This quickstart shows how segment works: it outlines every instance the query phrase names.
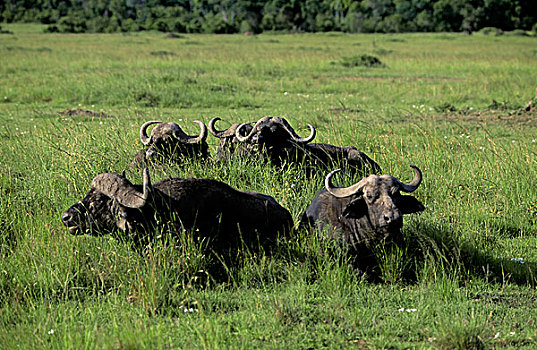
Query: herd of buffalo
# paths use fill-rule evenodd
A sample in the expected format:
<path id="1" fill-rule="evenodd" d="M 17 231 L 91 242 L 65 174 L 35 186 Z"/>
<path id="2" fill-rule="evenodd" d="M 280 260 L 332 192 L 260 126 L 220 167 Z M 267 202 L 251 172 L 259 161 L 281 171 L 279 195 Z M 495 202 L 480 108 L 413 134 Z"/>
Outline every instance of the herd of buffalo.
<path id="1" fill-rule="evenodd" d="M 334 239 L 345 244 L 355 256 L 369 256 L 374 245 L 400 241 L 403 215 L 423 211 L 424 205 L 414 197 L 402 194 L 415 191 L 423 179 L 419 168 L 413 165 L 414 177 L 408 184 L 390 175 L 380 175 L 381 169 L 377 163 L 353 146 L 338 146 L 322 143 L 313 143 L 317 130 L 309 123 L 310 134 L 305 137 L 300 137 L 283 117 L 264 117 L 256 121 L 241 124 L 237 123 L 224 130 L 218 130 L 215 125 L 221 118 L 213 118 L 206 126 L 203 122 L 195 121 L 200 127 L 199 135 L 190 136 L 184 132 L 178 124 L 150 120 L 140 127 L 139 137 L 145 148 L 136 154 L 131 164 L 135 169 L 143 169 L 143 185 L 132 184 L 123 174 L 107 173 L 97 175 L 93 180 L 88 194 L 62 214 L 61 219 L 71 234 L 101 235 L 118 231 L 122 231 L 139 243 L 151 236 L 158 224 L 173 222 L 178 228 L 193 232 L 208 240 L 214 251 L 225 251 L 245 244 L 250 247 L 269 247 L 278 237 L 288 235 L 295 227 L 291 214 L 272 197 L 264 194 L 236 189 L 218 180 L 202 178 L 170 178 L 152 183 L 147 167 L 164 160 L 180 163 L 186 159 L 205 160 L 209 157 L 209 148 L 206 140 L 209 133 L 221 140 L 216 155 L 217 161 L 225 161 L 237 156 L 251 159 L 268 161 L 276 166 L 293 163 L 304 168 L 307 174 L 320 171 L 326 174 L 324 188 L 315 197 L 302 216 L 299 228 L 316 227 Z M 334 187 L 332 177 L 342 169 L 360 174 L 371 174 L 347 188 Z M 148 128 L 154 125 L 149 136 Z"/>

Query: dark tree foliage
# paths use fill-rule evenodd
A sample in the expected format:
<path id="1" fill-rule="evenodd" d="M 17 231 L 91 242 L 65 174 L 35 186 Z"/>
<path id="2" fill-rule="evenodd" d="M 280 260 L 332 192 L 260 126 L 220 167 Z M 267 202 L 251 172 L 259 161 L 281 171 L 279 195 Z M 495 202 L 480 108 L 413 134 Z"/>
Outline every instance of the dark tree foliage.
<path id="1" fill-rule="evenodd" d="M 530 30 L 537 28 L 537 1 L 533 0 L 252 0 L 104 0 L 2 0 L 0 4 L 0 22 L 38 22 L 50 25 L 48 31 L 73 32 L 105 32 L 155 30 L 164 32 L 213 33 L 225 33 L 275 31 L 314 32 L 324 31 L 373 32 L 456 31 L 470 32 L 487 27 L 494 27 L 503 31 L 517 29 Z"/>

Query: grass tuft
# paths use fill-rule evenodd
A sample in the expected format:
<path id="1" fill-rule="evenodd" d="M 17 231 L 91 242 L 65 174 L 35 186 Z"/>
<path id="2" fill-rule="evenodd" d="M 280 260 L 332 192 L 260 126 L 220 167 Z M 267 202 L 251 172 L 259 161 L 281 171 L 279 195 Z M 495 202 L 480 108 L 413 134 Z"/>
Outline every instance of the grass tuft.
<path id="1" fill-rule="evenodd" d="M 354 56 L 346 56 L 341 59 L 340 64 L 344 66 L 349 68 L 356 67 L 366 67 L 370 68 L 375 67 L 384 67 L 385 65 L 381 60 L 374 56 L 365 54 Z M 383 50 L 381 53 L 377 52 L 379 54 L 384 54 L 388 52 L 387 50 Z"/>

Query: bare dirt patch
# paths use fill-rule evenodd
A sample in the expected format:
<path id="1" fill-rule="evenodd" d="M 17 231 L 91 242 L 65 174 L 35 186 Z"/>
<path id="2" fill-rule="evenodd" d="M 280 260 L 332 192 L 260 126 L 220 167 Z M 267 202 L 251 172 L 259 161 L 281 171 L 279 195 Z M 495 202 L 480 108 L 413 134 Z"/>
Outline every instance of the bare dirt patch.
<path id="1" fill-rule="evenodd" d="M 85 117 L 100 118 L 114 118 L 114 116 L 110 115 L 107 114 L 101 111 L 102 112 L 94 112 L 89 110 L 81 109 L 67 109 L 56 113 L 62 116 L 76 117 L 79 116 Z"/>
<path id="2" fill-rule="evenodd" d="M 432 81 L 463 81 L 466 80 L 462 78 L 448 77 L 420 77 L 398 76 L 340 76 L 335 78 L 339 79 L 352 80 L 409 80 Z"/>
<path id="3" fill-rule="evenodd" d="M 484 111 L 469 113 L 450 113 L 420 116 L 422 119 L 439 120 L 448 120 L 466 122 L 472 123 L 489 124 L 518 125 L 522 125 L 535 126 L 537 122 L 537 113 L 529 113 L 521 111 L 497 111 L 491 110 L 489 111 Z"/>

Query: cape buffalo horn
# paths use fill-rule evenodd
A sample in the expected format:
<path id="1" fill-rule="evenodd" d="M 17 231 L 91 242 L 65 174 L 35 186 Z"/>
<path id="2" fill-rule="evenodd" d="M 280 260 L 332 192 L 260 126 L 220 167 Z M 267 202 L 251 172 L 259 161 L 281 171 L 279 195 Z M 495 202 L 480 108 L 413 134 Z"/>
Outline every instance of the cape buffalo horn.
<path id="1" fill-rule="evenodd" d="M 413 180 L 409 183 L 407 184 L 402 182 L 398 179 L 394 178 L 399 185 L 401 191 L 406 192 L 412 192 L 416 190 L 420 184 L 422 180 L 422 173 L 420 169 L 416 166 L 414 165 L 410 165 L 410 167 L 414 169 L 415 174 Z"/>
<path id="2" fill-rule="evenodd" d="M 286 122 L 283 122 L 281 123 L 284 128 L 291 136 L 295 142 L 302 143 L 308 143 L 312 141 L 315 137 L 316 135 L 316 131 L 314 127 L 310 124 L 306 124 L 310 129 L 310 135 L 307 137 L 301 138 L 303 137 L 298 136 L 292 127 Z"/>
<path id="3" fill-rule="evenodd" d="M 143 193 L 144 203 L 148 199 L 150 194 L 152 191 L 152 187 L 148 168 L 144 168 L 143 171 Z"/>
<path id="4" fill-rule="evenodd" d="M 216 122 L 222 119 L 218 117 L 214 117 L 216 118 L 211 119 L 208 124 L 208 129 L 211 134 L 216 137 L 220 138 L 224 138 L 234 136 L 236 130 L 240 124 L 236 123 L 232 125 L 227 129 L 220 131 L 218 131 L 215 127 Z"/>
<path id="5" fill-rule="evenodd" d="M 269 117 L 264 117 L 260 119 L 259 119 L 254 126 L 250 132 L 250 133 L 245 136 L 241 136 L 240 132 L 241 128 L 245 127 L 245 126 L 251 124 L 249 123 L 245 123 L 241 124 L 236 128 L 235 135 L 238 141 L 243 142 L 248 141 L 258 130 L 260 126 L 268 120 L 271 118 Z"/>
<path id="6" fill-rule="evenodd" d="M 208 129 L 211 134 L 216 137 L 221 138 L 223 137 L 223 133 L 228 130 L 219 131 L 215 129 L 215 123 L 220 120 L 222 119 L 218 117 L 215 117 L 210 120 L 208 124 Z"/>
<path id="7" fill-rule="evenodd" d="M 152 120 L 154 121 L 149 121 L 144 123 L 141 127 L 139 133 L 141 142 L 145 145 L 149 145 L 149 144 L 151 140 L 149 136 L 148 138 L 146 131 L 149 126 L 153 124 L 163 123 L 160 121 Z"/>
<path id="8" fill-rule="evenodd" d="M 197 121 L 192 121 L 200 126 L 200 134 L 197 136 L 192 136 L 188 135 L 185 133 L 179 128 L 175 130 L 174 136 L 178 139 L 186 143 L 193 144 L 200 143 L 204 141 L 207 137 L 207 128 L 203 122 L 199 121 L 195 120 Z"/>
<path id="9" fill-rule="evenodd" d="M 342 169 L 336 169 L 328 174 L 325 179 L 325 187 L 328 192 L 334 196 L 340 198 L 344 198 L 359 193 L 365 184 L 365 178 L 361 180 L 357 183 L 349 187 L 343 188 L 338 187 L 334 187 L 331 181 L 332 176 Z"/>
<path id="10" fill-rule="evenodd" d="M 125 178 L 118 174 L 108 173 L 100 174 L 93 179 L 91 186 L 106 195 L 118 201 L 123 206 L 131 208 L 139 208 L 144 206 L 149 196 L 151 187 L 149 175 L 147 168 L 145 168 L 143 175 L 144 180 L 143 185 L 143 193 L 141 193 Z"/>

